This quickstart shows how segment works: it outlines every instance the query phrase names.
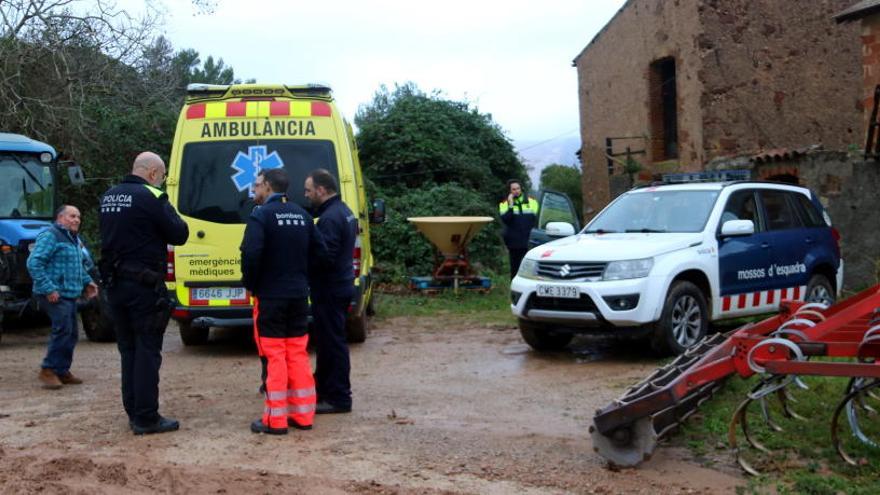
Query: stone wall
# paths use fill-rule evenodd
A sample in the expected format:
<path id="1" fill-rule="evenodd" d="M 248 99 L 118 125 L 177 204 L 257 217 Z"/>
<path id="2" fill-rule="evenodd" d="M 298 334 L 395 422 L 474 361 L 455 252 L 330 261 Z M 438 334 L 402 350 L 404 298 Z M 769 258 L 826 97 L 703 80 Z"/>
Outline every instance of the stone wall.
<path id="1" fill-rule="evenodd" d="M 852 0 L 779 1 L 775 0 L 702 0 L 698 9 L 702 31 L 697 41 L 702 62 L 698 77 L 704 86 L 701 105 L 704 111 L 703 129 L 705 160 L 721 155 L 748 153 L 777 148 L 799 148 L 819 143 L 827 149 L 846 150 L 848 145 L 863 143 L 862 108 L 862 84 L 860 28 L 856 23 L 837 25 L 832 16 L 852 4 Z"/>
<path id="2" fill-rule="evenodd" d="M 648 76 L 651 62 L 666 57 L 675 57 L 677 78 L 680 156 L 689 160 L 696 158 L 694 150 L 701 148 L 700 129 L 702 118 L 699 107 L 701 90 L 697 82 L 698 54 L 693 41 L 699 31 L 696 3 L 692 1 L 646 0 L 630 0 L 607 26 L 594 39 L 575 60 L 578 74 L 579 90 L 585 218 L 590 218 L 611 200 L 605 154 L 605 137 L 642 136 L 647 139 L 620 142 L 617 150 L 621 152 L 628 143 L 634 149 L 648 149 L 649 156 L 635 155 L 636 159 L 646 165 L 651 164 L 650 147 L 649 97 Z"/>
<path id="3" fill-rule="evenodd" d="M 832 16 L 850 5 L 853 0 L 630 0 L 574 60 L 578 72 L 585 218 L 589 219 L 612 199 L 605 157 L 605 138 L 616 136 L 643 136 L 642 140 L 629 141 L 633 149 L 648 148 L 648 154 L 635 157 L 647 167 L 640 179 L 649 178 L 652 173 L 701 170 L 712 158 L 777 148 L 801 148 L 816 144 L 839 151 L 863 142 L 861 51 L 859 23 L 836 24 Z M 676 64 L 679 159 L 656 164 L 651 152 L 650 86 L 651 62 L 671 56 Z M 618 164 L 614 173 L 622 173 Z"/>
<path id="4" fill-rule="evenodd" d="M 864 129 L 867 129 L 870 119 L 870 114 L 873 108 L 875 87 L 880 83 L 880 14 L 875 14 L 861 19 L 862 61 L 862 71 L 864 83 L 862 95 L 864 110 Z"/>
<path id="5" fill-rule="evenodd" d="M 797 165 L 801 179 L 801 184 L 811 188 L 819 195 L 841 237 L 841 254 L 845 262 L 844 289 L 850 291 L 859 290 L 878 283 L 880 255 L 880 223 L 878 216 L 880 209 L 880 163 L 863 161 L 860 156 L 848 156 L 844 153 L 819 152 L 806 155 Z"/>

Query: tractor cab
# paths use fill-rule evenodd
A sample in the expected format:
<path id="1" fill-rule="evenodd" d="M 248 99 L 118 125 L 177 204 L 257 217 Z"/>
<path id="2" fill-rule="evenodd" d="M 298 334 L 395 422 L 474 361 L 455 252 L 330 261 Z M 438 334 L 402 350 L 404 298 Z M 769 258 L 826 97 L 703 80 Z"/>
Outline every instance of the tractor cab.
<path id="1" fill-rule="evenodd" d="M 52 146 L 18 134 L 0 133 L 0 331 L 4 313 L 20 314 L 29 307 L 33 307 L 31 296 L 32 281 L 26 269 L 26 260 L 38 234 L 51 224 L 55 210 L 60 204 L 58 193 L 59 169 L 64 167 L 72 184 L 79 185 L 84 182 L 80 167 L 72 162 L 58 162 L 58 155 Z"/>

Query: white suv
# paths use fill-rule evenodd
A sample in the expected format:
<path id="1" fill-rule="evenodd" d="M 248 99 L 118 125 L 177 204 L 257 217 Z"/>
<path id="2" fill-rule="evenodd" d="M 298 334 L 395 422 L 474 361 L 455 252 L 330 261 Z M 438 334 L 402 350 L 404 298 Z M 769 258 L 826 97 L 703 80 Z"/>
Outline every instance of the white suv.
<path id="1" fill-rule="evenodd" d="M 834 303 L 841 288 L 843 268 L 838 245 L 839 235 L 815 194 L 806 188 L 775 183 L 743 182 L 674 184 L 638 188 L 623 194 L 605 208 L 580 233 L 530 249 L 511 285 L 511 309 L 518 318 L 523 339 L 538 351 L 564 348 L 575 334 L 603 331 L 650 336 L 653 347 L 662 352 L 680 353 L 706 335 L 709 321 L 776 311 L 781 299 Z M 573 227 L 563 223 L 550 222 L 546 230 L 574 232 Z"/>

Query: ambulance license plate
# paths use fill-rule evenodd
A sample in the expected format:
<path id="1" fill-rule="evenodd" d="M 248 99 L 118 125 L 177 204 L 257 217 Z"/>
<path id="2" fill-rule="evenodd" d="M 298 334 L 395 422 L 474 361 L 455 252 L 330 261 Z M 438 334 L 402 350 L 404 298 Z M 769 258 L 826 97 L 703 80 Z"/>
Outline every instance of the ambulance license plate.
<path id="1" fill-rule="evenodd" d="M 209 300 L 241 300 L 246 298 L 246 290 L 242 287 L 207 287 L 205 288 L 191 288 L 191 299 L 194 300 L 204 301 Z"/>
<path id="2" fill-rule="evenodd" d="M 539 284 L 537 287 L 537 293 L 538 297 L 551 297 L 555 298 L 578 299 L 580 295 L 577 287 L 566 285 L 549 285 Z"/>

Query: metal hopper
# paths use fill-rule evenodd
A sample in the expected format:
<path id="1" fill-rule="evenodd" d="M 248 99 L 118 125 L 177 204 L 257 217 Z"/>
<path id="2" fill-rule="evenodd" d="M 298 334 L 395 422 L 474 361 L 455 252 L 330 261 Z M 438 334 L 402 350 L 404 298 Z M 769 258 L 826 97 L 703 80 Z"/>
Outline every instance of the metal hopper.
<path id="1" fill-rule="evenodd" d="M 436 217 L 411 217 L 407 219 L 439 250 L 434 272 L 431 277 L 411 277 L 411 286 L 416 289 L 425 290 L 436 290 L 452 287 L 456 292 L 459 288 L 487 290 L 491 287 L 491 280 L 486 277 L 481 277 L 475 274 L 467 256 L 467 245 L 485 225 L 493 221 L 493 217 L 457 216 L 440 216 Z"/>

